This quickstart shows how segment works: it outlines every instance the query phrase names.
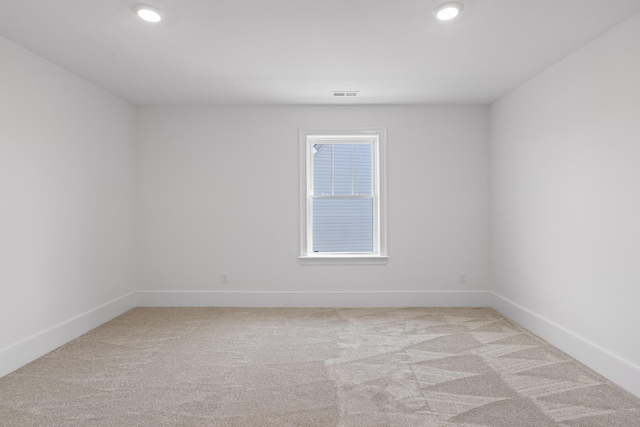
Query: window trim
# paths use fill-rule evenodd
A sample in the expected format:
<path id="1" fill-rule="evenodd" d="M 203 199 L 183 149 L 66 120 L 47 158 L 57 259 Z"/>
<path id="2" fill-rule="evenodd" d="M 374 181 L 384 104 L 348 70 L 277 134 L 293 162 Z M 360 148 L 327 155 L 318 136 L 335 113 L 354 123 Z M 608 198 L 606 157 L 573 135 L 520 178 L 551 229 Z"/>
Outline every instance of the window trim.
<path id="1" fill-rule="evenodd" d="M 361 129 L 341 129 L 333 130 L 301 129 L 299 133 L 299 149 L 300 219 L 300 232 L 299 260 L 301 265 L 351 265 L 386 264 L 388 260 L 387 247 L 387 200 L 386 175 L 386 128 L 363 128 Z M 339 140 L 352 139 L 365 142 L 368 138 L 373 144 L 373 185 L 375 189 L 374 204 L 374 253 L 313 253 L 310 249 L 312 231 L 310 194 L 312 181 L 312 159 L 310 138 L 316 143 L 324 138 L 329 144 L 333 140 Z"/>

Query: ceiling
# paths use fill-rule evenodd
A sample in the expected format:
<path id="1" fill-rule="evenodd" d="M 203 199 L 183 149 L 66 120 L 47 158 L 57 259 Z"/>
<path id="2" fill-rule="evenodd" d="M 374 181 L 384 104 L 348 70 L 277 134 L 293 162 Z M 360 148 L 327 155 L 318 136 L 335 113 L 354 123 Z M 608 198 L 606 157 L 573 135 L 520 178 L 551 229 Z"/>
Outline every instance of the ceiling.
<path id="1" fill-rule="evenodd" d="M 460 0 L 466 5 L 461 15 L 450 22 L 437 22 L 431 12 L 442 0 L 55 0 L 0 0 L 0 35 L 36 53 L 136 105 L 255 104 L 485 104 L 490 103 L 640 10 L 640 0 Z M 160 24 L 145 24 L 132 11 L 133 4 L 141 2 L 162 8 L 167 18 Z M 358 96 L 335 98 L 331 91 L 359 91 Z"/>

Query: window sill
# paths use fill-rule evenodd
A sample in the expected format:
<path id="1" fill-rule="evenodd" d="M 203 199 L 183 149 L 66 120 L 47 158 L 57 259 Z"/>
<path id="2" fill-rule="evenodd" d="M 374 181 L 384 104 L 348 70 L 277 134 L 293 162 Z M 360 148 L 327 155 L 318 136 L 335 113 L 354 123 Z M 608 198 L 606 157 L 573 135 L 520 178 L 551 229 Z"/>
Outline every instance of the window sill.
<path id="1" fill-rule="evenodd" d="M 317 255 L 313 256 L 299 256 L 299 261 L 300 265 L 384 265 L 388 263 L 389 256 L 369 255 Z"/>

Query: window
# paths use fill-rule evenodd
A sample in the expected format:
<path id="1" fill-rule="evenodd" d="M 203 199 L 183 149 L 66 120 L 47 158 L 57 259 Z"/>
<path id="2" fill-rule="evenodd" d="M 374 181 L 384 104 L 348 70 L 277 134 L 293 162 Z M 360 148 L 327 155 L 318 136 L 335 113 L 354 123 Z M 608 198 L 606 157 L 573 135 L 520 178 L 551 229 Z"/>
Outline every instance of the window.
<path id="1" fill-rule="evenodd" d="M 367 129 L 329 132 L 303 130 L 300 134 L 300 190 L 301 194 L 300 219 L 300 259 L 302 264 L 341 263 L 386 263 L 387 257 L 386 249 L 385 186 L 385 129 Z"/>

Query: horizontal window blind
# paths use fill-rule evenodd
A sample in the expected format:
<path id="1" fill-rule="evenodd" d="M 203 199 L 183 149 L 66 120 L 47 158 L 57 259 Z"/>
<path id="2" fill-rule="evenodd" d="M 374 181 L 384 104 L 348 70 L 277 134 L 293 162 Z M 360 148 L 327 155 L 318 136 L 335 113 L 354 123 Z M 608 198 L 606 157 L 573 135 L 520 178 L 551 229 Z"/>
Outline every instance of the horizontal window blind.
<path id="1" fill-rule="evenodd" d="M 313 159 L 312 230 L 314 252 L 362 252 L 369 253 L 373 251 L 373 212 L 372 175 L 372 145 L 368 143 L 351 144 L 347 143 L 314 144 Z"/>
<path id="2" fill-rule="evenodd" d="M 313 252 L 373 252 L 373 198 L 351 199 L 318 198 L 314 200 L 313 209 Z"/>

